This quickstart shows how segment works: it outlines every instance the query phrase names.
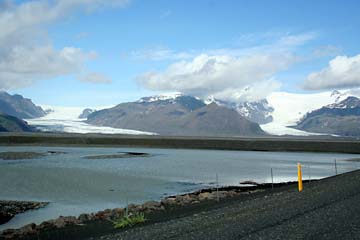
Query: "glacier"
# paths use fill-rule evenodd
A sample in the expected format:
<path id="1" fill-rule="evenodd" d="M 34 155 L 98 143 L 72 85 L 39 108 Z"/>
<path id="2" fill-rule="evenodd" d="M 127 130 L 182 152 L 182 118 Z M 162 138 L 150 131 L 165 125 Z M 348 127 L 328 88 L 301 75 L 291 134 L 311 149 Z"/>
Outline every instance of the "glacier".
<path id="1" fill-rule="evenodd" d="M 156 133 L 140 131 L 129 129 L 123 129 L 108 127 L 90 125 L 85 122 L 86 119 L 80 119 L 79 117 L 82 112 L 85 108 L 77 107 L 65 107 L 59 106 L 39 105 L 44 109 L 46 109 L 49 113 L 43 117 L 39 118 L 31 119 L 26 119 L 27 122 L 41 131 L 50 132 L 83 133 L 81 134 L 90 133 L 113 134 L 136 135 L 156 135 Z M 97 110 L 108 108 L 108 107 L 98 107 L 94 109 Z"/>
<path id="2" fill-rule="evenodd" d="M 295 135 L 299 136 L 322 135 L 322 134 L 303 131 L 291 128 L 290 126 L 293 126 L 307 113 L 333 103 L 339 102 L 354 94 L 347 90 L 343 90 L 341 91 L 329 91 L 318 93 L 298 93 L 278 92 L 274 92 L 269 96 L 267 98 L 269 105 L 273 107 L 274 111 L 272 113 L 273 121 L 259 126 L 268 133 L 274 135 Z"/>

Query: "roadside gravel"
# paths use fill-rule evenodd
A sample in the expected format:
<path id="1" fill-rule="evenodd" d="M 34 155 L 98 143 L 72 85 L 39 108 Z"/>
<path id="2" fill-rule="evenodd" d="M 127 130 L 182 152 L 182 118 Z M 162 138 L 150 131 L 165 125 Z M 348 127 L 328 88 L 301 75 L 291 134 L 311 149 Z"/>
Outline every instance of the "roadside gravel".
<path id="1" fill-rule="evenodd" d="M 303 192 L 299 193 L 294 185 L 280 188 L 273 191 L 270 190 L 257 194 L 255 198 L 249 198 L 242 200 L 229 202 L 225 204 L 219 204 L 219 207 L 200 211 L 187 216 L 137 227 L 120 232 L 90 239 L 94 240 L 135 239 L 263 239 L 360 239 L 360 171 L 345 174 L 323 180 L 305 184 Z"/>

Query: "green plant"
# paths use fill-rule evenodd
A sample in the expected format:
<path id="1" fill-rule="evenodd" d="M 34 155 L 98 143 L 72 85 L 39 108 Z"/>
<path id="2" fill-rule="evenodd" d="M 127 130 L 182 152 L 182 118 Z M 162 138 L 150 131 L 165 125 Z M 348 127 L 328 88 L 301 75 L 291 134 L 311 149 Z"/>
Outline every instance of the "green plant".
<path id="1" fill-rule="evenodd" d="M 113 223 L 115 228 L 121 228 L 130 227 L 140 223 L 142 223 L 146 221 L 144 214 L 145 213 L 135 213 L 137 214 L 126 216 L 125 216 L 119 219 L 114 221 Z"/>

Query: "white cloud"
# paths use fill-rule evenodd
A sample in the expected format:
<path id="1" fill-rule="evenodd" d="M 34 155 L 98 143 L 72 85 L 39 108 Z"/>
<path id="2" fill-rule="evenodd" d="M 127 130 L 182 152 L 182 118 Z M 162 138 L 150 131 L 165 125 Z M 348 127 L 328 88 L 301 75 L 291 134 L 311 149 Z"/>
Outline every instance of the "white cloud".
<path id="1" fill-rule="evenodd" d="M 285 33 L 281 35 L 278 33 L 272 33 L 268 32 L 263 34 L 258 33 L 241 36 L 240 39 L 249 38 L 243 41 L 252 41 L 254 45 L 247 47 L 220 48 L 214 49 L 202 49 L 183 51 L 177 51 L 164 46 L 156 46 L 145 49 L 141 49 L 135 50 L 130 53 L 130 58 L 134 60 L 168 61 L 183 60 L 188 60 L 200 55 L 223 55 L 235 57 L 239 57 L 260 54 L 258 53 L 267 54 L 271 54 L 275 55 L 280 53 L 281 54 L 294 51 L 299 46 L 303 45 L 317 37 L 317 32 L 307 32 L 299 34 L 293 34 Z M 255 44 L 255 38 L 260 38 L 261 44 Z M 269 38 L 266 43 L 263 43 L 262 38 L 266 38 Z M 244 40 L 237 40 L 242 41 Z"/>
<path id="2" fill-rule="evenodd" d="M 17 4 L 13 1 L 5 0 L 0 5 L 0 88 L 4 90 L 12 89 L 27 86 L 38 80 L 48 79 L 70 74 L 76 74 L 85 68 L 85 62 L 94 59 L 96 54 L 93 52 L 85 52 L 79 48 L 71 47 L 66 47 L 59 49 L 55 49 L 47 37 L 47 33 L 45 29 L 47 25 L 71 15 L 77 11 L 88 13 L 108 7 L 121 7 L 127 4 L 129 0 L 110 0 L 106 1 L 100 0 L 38 0 L 29 1 Z"/>
<path id="3" fill-rule="evenodd" d="M 121 7 L 126 5 L 129 1 L 127 0 L 106 0 L 108 1 L 100 0 L 58 0 L 54 1 L 44 0 L 39 0 L 37 1 L 32 1 L 21 3 L 20 5 L 16 5 L 9 1 L 5 4 L 6 9 L 0 13 L 0 23 L 1 29 L 0 34 L 0 38 L 4 37 L 17 31 L 23 29 L 49 23 L 68 15 L 77 10 L 90 12 L 108 7 Z"/>
<path id="4" fill-rule="evenodd" d="M 76 40 L 79 40 L 84 39 L 88 37 L 89 37 L 90 34 L 87 32 L 82 32 L 78 33 L 75 37 Z"/>
<path id="5" fill-rule="evenodd" d="M 360 54 L 352 57 L 342 56 L 338 56 L 330 61 L 327 67 L 318 72 L 311 73 L 307 78 L 304 84 L 304 88 L 308 90 L 338 89 L 360 87 Z"/>
<path id="6" fill-rule="evenodd" d="M 259 35 L 261 44 L 254 44 L 250 47 L 240 48 L 225 48 L 201 50 L 193 50 L 185 52 L 179 52 L 166 48 L 154 48 L 147 51 L 143 50 L 137 52 L 133 52 L 132 56 L 156 61 L 163 60 L 178 61 L 168 66 L 164 71 L 153 71 L 145 73 L 136 78 L 139 84 L 147 89 L 158 91 L 177 91 L 200 97 L 204 97 L 213 96 L 222 100 L 228 100 L 237 102 L 248 101 L 254 101 L 265 98 L 273 91 L 279 89 L 281 84 L 275 80 L 276 74 L 282 71 L 287 70 L 289 66 L 297 62 L 308 59 L 296 54 L 298 47 L 304 45 L 318 36 L 317 32 L 308 32 L 292 35 L 288 33 L 283 34 L 267 32 L 263 34 L 255 34 L 244 36 L 239 40 L 255 43 Z"/>
<path id="7" fill-rule="evenodd" d="M 112 82 L 112 80 L 108 77 L 103 74 L 95 72 L 91 72 L 82 77 L 80 77 L 80 80 L 84 82 L 94 83 L 103 84 L 107 84 Z"/>
<path id="8" fill-rule="evenodd" d="M 136 60 L 150 60 L 155 61 L 172 60 L 176 60 L 189 59 L 195 57 L 194 53 L 188 52 L 178 52 L 170 49 L 166 47 L 159 46 L 147 49 L 135 50 L 130 53 L 131 59 Z"/>
<path id="9" fill-rule="evenodd" d="M 15 46 L 4 56 L 0 57 L 0 89 L 13 89 L 28 86 L 38 80 L 42 80 L 75 73 L 81 70 L 84 62 L 94 57 L 94 53 L 84 53 L 81 49 L 70 47 L 66 47 L 60 50 L 56 50 L 50 45 L 46 46 L 32 47 Z"/>
<path id="10" fill-rule="evenodd" d="M 138 82 L 147 89 L 162 91 L 179 91 L 188 94 L 204 97 L 212 95 L 217 96 L 222 99 L 226 98 L 233 101 L 258 100 L 263 98 L 275 88 L 279 87 L 279 83 L 271 79 L 277 72 L 287 69 L 289 65 L 296 61 L 296 57 L 291 54 L 284 54 L 272 55 L 261 54 L 243 57 L 235 57 L 224 55 L 208 56 L 210 55 L 200 55 L 196 57 L 191 61 L 182 61 L 172 64 L 164 72 L 148 72 L 138 77 Z"/>
<path id="11" fill-rule="evenodd" d="M 318 34 L 315 32 L 307 32 L 305 33 L 294 35 L 289 34 L 280 38 L 280 39 L 278 42 L 279 45 L 290 46 L 298 46 L 302 45 L 307 42 L 316 38 Z"/>
<path id="12" fill-rule="evenodd" d="M 314 57 L 318 58 L 331 56 L 333 57 L 339 55 L 342 51 L 342 49 L 338 47 L 331 45 L 327 45 L 319 47 L 315 49 L 314 48 L 313 55 Z"/>
<path id="13" fill-rule="evenodd" d="M 257 101 L 265 98 L 271 94 L 273 92 L 277 90 L 281 87 L 281 83 L 273 79 L 267 79 L 269 80 L 258 81 L 254 83 L 250 84 L 245 87 L 239 88 L 228 88 L 222 91 L 217 92 L 211 95 L 217 99 L 225 100 L 226 101 L 241 102 L 248 101 L 252 102 L 253 101 Z"/>

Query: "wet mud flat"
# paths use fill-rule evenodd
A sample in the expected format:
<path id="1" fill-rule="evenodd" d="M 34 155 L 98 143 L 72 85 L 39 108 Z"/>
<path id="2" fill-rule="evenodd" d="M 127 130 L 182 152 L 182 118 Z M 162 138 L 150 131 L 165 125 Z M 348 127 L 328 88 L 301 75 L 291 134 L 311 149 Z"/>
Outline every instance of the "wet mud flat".
<path id="1" fill-rule="evenodd" d="M 8 152 L 0 152 L 0 160 L 22 160 L 33 159 L 37 159 L 52 155 L 62 154 L 66 154 L 66 152 L 55 151 L 39 152 L 12 152 L 6 151 Z"/>
<path id="2" fill-rule="evenodd" d="M 83 158 L 88 159 L 113 159 L 130 158 L 147 157 L 153 156 L 152 155 L 148 153 L 138 152 L 119 152 L 121 153 L 113 154 L 96 155 L 86 156 Z"/>

